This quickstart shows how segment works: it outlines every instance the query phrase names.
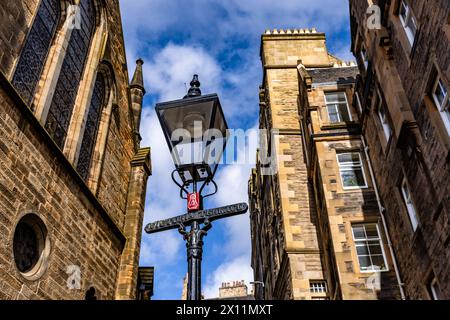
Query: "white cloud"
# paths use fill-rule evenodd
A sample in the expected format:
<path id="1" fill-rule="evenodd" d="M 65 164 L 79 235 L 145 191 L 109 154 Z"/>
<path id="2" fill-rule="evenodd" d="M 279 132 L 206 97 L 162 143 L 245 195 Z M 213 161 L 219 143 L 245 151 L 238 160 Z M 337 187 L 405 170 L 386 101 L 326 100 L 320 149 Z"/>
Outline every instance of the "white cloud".
<path id="1" fill-rule="evenodd" d="M 179 191 L 171 179 L 170 175 L 173 169 L 173 163 L 155 112 L 153 108 L 145 107 L 142 112 L 141 133 L 143 139 L 142 146 L 151 146 L 152 168 L 152 175 L 149 179 L 147 187 L 147 191 L 146 205 L 144 219 L 144 226 L 149 222 L 181 214 L 184 212 L 183 201 L 177 199 Z M 175 232 L 165 232 L 161 233 L 148 235 L 144 232 L 143 237 L 141 253 L 141 263 L 146 265 L 158 263 L 160 265 L 169 265 L 174 262 L 179 255 L 182 245 L 182 238 Z M 167 196 L 174 195 L 174 197 Z"/>
<path id="2" fill-rule="evenodd" d="M 220 67 L 216 60 L 201 47 L 185 46 L 177 45 L 169 43 L 148 63 L 144 65 L 145 84 L 151 89 L 152 93 L 158 95 L 159 101 L 166 101 L 180 99 L 186 94 L 186 87 L 189 88 L 189 84 L 193 74 L 199 74 L 202 90 L 209 93 L 218 91 L 220 84 L 220 76 L 222 72 Z M 206 81 L 202 82 L 203 78 Z"/>
<path id="3" fill-rule="evenodd" d="M 228 118 L 256 116 L 258 87 L 262 78 L 260 61 L 258 55 L 260 36 L 265 29 L 317 27 L 319 31 L 323 31 L 331 34 L 347 23 L 348 15 L 348 7 L 340 1 L 332 0 L 284 0 L 275 3 L 271 0 L 230 0 L 225 2 L 217 0 L 193 0 L 188 2 L 180 0 L 136 0 L 121 2 L 130 72 L 134 70 L 134 59 L 140 56 L 146 61 L 145 68 L 146 86 L 150 93 L 161 101 L 181 98 L 184 94 L 193 74 L 199 74 L 203 92 L 207 93 L 218 92 Z M 344 60 L 350 60 L 351 56 L 343 45 L 336 47 L 338 57 L 342 52 Z"/>
<path id="4" fill-rule="evenodd" d="M 182 242 L 178 234 L 174 232 L 162 232 L 164 233 L 153 234 L 150 236 L 144 237 L 141 247 L 141 255 L 140 257 L 142 265 L 154 264 L 156 262 L 160 265 L 169 265 L 175 261 L 179 257 L 179 253 L 182 246 Z"/>
<path id="5" fill-rule="evenodd" d="M 223 44 L 232 37 L 236 35 L 252 35 L 261 33 L 267 28 L 298 28 L 315 26 L 325 31 L 330 31 L 341 25 L 343 20 L 347 19 L 348 7 L 345 2 L 333 0 L 285 0 L 274 3 L 273 0 L 248 0 L 244 1 L 236 0 L 221 1 L 217 0 L 194 0 L 190 1 L 176 0 L 167 1 L 163 0 L 135 0 L 131 1 L 121 1 L 121 7 L 123 12 L 125 32 L 133 36 L 132 45 L 139 45 L 139 41 L 153 41 L 165 33 L 173 30 L 184 37 L 187 42 L 201 41 L 217 42 L 216 46 Z"/>
<path id="6" fill-rule="evenodd" d="M 151 147 L 152 175 L 149 180 L 147 188 L 153 192 L 149 193 L 146 203 L 152 210 L 152 219 L 157 219 L 166 218 L 178 211 L 184 209 L 175 201 L 167 197 L 167 194 L 177 194 L 178 189 L 171 179 L 170 176 L 173 169 L 173 162 L 161 128 L 155 112 L 153 108 L 145 107 L 142 112 L 141 133 L 143 139 L 141 145 Z"/>
<path id="7" fill-rule="evenodd" d="M 214 201 L 217 206 L 223 206 L 231 204 L 243 202 L 248 203 L 248 197 L 247 190 L 249 175 L 250 177 L 251 167 L 247 165 L 231 165 L 226 167 L 218 173 L 216 180 L 217 183 L 220 187 L 218 193 L 215 197 Z M 228 252 L 232 256 L 244 254 L 250 255 L 251 246 L 250 241 L 250 227 L 249 214 L 247 214 L 229 218 L 224 221 L 225 237 L 228 241 L 223 245 L 224 249 L 224 252 Z M 239 280 L 237 279 L 228 279 L 231 280 Z"/>
<path id="8" fill-rule="evenodd" d="M 222 98 L 230 109 L 229 115 L 234 116 L 237 111 L 248 115 L 256 111 L 258 85 L 261 80 L 261 68 L 258 53 L 260 37 L 265 29 L 317 27 L 321 31 L 331 34 L 347 23 L 348 17 L 348 7 L 340 1 L 332 0 L 284 0 L 275 3 L 271 0 L 230 0 L 225 2 L 217 0 L 193 0 L 188 2 L 180 0 L 135 0 L 121 2 L 126 39 L 127 55 L 131 63 L 140 54 L 146 62 L 146 85 L 153 94 L 164 93 L 159 98 L 163 100 L 167 96 L 171 98 L 181 98 L 185 92 L 184 83 L 190 81 L 193 73 L 199 73 L 202 84 L 207 92 L 220 92 L 223 85 L 227 80 L 231 87 Z M 345 53 L 344 59 L 349 60 L 350 56 L 343 45 L 337 47 L 335 54 Z M 134 70 L 134 64 L 129 63 L 130 71 Z M 169 70 L 162 66 L 170 66 Z"/>
<path id="9" fill-rule="evenodd" d="M 249 283 L 253 281 L 253 272 L 250 266 L 250 260 L 248 256 L 244 255 L 245 256 L 239 256 L 231 260 L 226 262 L 216 269 L 214 273 L 206 279 L 206 285 L 204 286 L 203 293 L 206 299 L 215 298 L 219 296 L 219 289 L 222 283 L 226 282 L 239 281 L 244 280 L 249 288 L 249 294 L 251 289 L 252 285 Z"/>

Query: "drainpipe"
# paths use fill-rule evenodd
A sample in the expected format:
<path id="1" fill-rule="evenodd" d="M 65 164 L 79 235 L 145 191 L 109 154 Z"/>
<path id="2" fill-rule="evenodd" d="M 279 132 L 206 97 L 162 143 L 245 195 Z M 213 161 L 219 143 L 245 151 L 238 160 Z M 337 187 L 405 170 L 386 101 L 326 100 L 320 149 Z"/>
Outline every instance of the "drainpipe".
<path id="1" fill-rule="evenodd" d="M 339 281 L 336 281 L 335 286 L 335 288 L 333 296 L 333 300 L 337 300 L 336 299 L 338 293 Z"/>
<path id="2" fill-rule="evenodd" d="M 372 181 L 374 185 L 374 189 L 378 205 L 379 210 L 381 217 L 385 234 L 387 239 L 387 243 L 389 248 L 392 259 L 397 280 L 402 300 L 407 300 L 403 288 L 404 284 L 401 279 L 392 245 L 390 238 L 389 233 L 386 222 L 384 212 L 384 208 L 381 203 L 380 197 L 378 191 L 378 187 L 375 179 L 371 162 L 369 155 L 369 148 L 366 144 L 364 135 L 360 137 L 363 143 L 365 155 L 367 160 L 370 174 Z"/>

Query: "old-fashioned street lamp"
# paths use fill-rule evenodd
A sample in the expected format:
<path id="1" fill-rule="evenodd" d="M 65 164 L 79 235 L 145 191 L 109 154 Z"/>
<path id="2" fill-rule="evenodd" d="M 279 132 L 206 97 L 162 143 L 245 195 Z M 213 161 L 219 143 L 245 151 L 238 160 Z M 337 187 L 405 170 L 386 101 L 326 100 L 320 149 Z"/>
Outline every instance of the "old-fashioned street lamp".
<path id="1" fill-rule="evenodd" d="M 227 126 L 218 96 L 215 94 L 201 96 L 200 85 L 197 74 L 193 76 L 188 93 L 183 99 L 156 104 L 156 111 L 175 164 L 178 173 L 185 186 L 193 183 L 204 182 L 208 183 L 212 181 L 218 165 L 220 161 L 227 142 Z"/>
<path id="2" fill-rule="evenodd" d="M 227 141 L 227 124 L 217 94 L 213 94 L 202 96 L 198 76 L 194 74 L 189 91 L 183 99 L 157 104 L 155 108 L 175 165 L 175 169 L 172 173 L 172 179 L 180 189 L 180 197 L 187 200 L 187 213 L 176 217 L 151 223 L 144 228 L 147 233 L 153 233 L 177 228 L 186 242 L 188 262 L 188 300 L 201 300 L 201 265 L 203 245 L 203 238 L 211 227 L 211 222 L 218 219 L 245 213 L 249 206 L 245 203 L 241 203 L 219 208 L 203 210 L 203 198 L 211 196 L 217 192 L 217 185 L 214 181 L 214 176 L 225 149 Z M 214 190 L 205 195 L 203 193 L 205 186 L 210 184 L 214 185 Z M 186 226 L 190 226 L 190 231 L 186 230 Z"/>

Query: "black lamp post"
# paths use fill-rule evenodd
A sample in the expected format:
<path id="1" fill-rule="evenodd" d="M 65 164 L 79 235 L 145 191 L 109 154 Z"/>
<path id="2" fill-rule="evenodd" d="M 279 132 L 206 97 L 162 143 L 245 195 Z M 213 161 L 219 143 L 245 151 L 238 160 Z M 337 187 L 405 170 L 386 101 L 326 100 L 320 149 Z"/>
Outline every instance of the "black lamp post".
<path id="1" fill-rule="evenodd" d="M 243 203 L 215 209 L 203 210 L 203 198 L 211 196 L 217 192 L 217 185 L 213 179 L 227 143 L 227 124 L 217 94 L 213 94 L 202 96 L 198 76 L 194 75 L 188 93 L 183 99 L 156 104 L 156 111 L 176 168 L 172 173 L 172 179 L 180 189 L 180 197 L 187 200 L 187 214 L 165 220 L 158 221 L 147 225 L 144 231 L 151 233 L 177 228 L 186 242 L 188 266 L 188 300 L 201 300 L 201 265 L 203 246 L 203 238 L 211 227 L 211 221 L 222 218 L 244 213 L 248 210 L 247 204 Z M 204 187 L 210 184 L 214 185 L 214 191 L 203 196 Z M 186 226 L 190 226 L 190 230 L 186 231 Z"/>

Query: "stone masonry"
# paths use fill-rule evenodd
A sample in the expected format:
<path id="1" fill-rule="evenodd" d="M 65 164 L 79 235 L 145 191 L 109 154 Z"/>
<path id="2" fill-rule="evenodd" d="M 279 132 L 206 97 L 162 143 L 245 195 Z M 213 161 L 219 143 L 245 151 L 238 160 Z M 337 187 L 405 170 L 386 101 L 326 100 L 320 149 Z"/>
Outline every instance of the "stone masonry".
<path id="1" fill-rule="evenodd" d="M 147 180 L 151 172 L 150 148 L 140 148 L 139 124 L 144 90 L 142 71 L 143 60 L 139 60 L 131 83 L 128 74 L 118 0 L 106 1 L 94 1 L 97 23 L 88 55 L 88 61 L 78 92 L 65 146 L 61 151 L 44 128 L 46 110 L 53 92 L 66 50 L 69 34 L 65 21 L 67 4 L 78 4 L 78 0 L 63 2 L 60 21 L 31 104 L 25 103 L 11 83 L 20 55 L 40 2 L 32 0 L 7 1 L 0 6 L 0 44 L 3 48 L 0 54 L 0 299 L 82 299 L 94 291 L 96 299 L 135 299 L 140 246 Z M 97 72 L 103 72 L 109 94 L 103 110 L 93 153 L 91 171 L 87 180 L 83 180 L 75 169 L 90 101 Z M 30 227 L 39 229 L 36 249 L 40 255 L 34 268 L 29 273 L 18 269 L 15 251 L 17 228 L 22 218 L 30 215 L 41 222 Z M 81 283 L 71 282 L 78 267 Z"/>
<path id="2" fill-rule="evenodd" d="M 406 299 L 450 299 L 450 223 L 450 130 L 444 123 L 445 112 L 438 108 L 433 97 L 434 86 L 438 77 L 449 93 L 450 80 L 450 2 L 445 0 L 431 1 L 394 0 L 390 1 L 377 1 L 382 13 L 380 29 L 368 28 L 366 11 L 368 2 L 352 0 L 350 6 L 352 41 L 351 50 L 357 58 L 360 72 L 357 94 L 361 102 L 361 121 L 363 125 L 363 133 L 366 137 L 374 172 L 394 249 Z M 391 135 L 386 139 L 377 113 L 380 99 L 386 110 L 387 123 L 391 129 Z M 402 21 L 402 8 L 408 8 L 408 16 L 417 26 L 415 34 Z M 406 203 L 402 189 L 404 182 L 409 187 L 410 198 Z M 412 224 L 411 213 L 415 212 L 417 227 Z M 362 48 L 366 49 L 366 64 L 362 58 Z"/>
<path id="3" fill-rule="evenodd" d="M 328 53 L 325 43 L 325 35 L 313 29 L 280 30 L 266 31 L 261 38 L 261 58 L 263 66 L 263 83 L 260 89 L 260 129 L 268 129 L 258 154 L 257 167 L 253 170 L 249 183 L 249 195 L 252 237 L 252 264 L 256 283 L 263 282 L 264 286 L 255 284 L 255 299 L 399 299 L 399 288 L 386 236 L 381 221 L 380 210 L 364 154 L 360 124 L 353 95 L 358 70 L 354 64 L 342 61 Z M 368 272 L 360 269 L 352 231 L 353 226 L 368 223 L 378 226 L 381 249 L 387 266 L 383 272 Z M 356 152 L 360 154 L 367 185 L 349 190 L 343 188 L 337 158 L 338 152 Z M 350 118 L 340 122 L 330 122 L 325 97 L 327 92 L 332 93 L 340 92 L 344 94 Z M 267 174 L 265 156 L 272 156 L 276 164 L 276 174 Z"/>
<path id="4" fill-rule="evenodd" d="M 261 57 L 264 70 L 263 81 L 260 94 L 260 128 L 279 131 L 267 135 L 268 145 L 272 144 L 272 139 L 277 140 L 276 149 L 271 150 L 276 159 L 277 173 L 273 176 L 256 174 L 257 185 L 252 188 L 261 188 L 262 192 L 259 199 L 250 199 L 251 203 L 255 201 L 267 202 L 258 206 L 260 211 L 255 213 L 260 220 L 256 226 L 254 218 L 252 220 L 252 236 L 255 242 L 257 235 L 267 236 L 259 241 L 263 245 L 253 259 L 253 270 L 262 269 L 263 280 L 255 273 L 255 280 L 264 281 L 264 298 L 269 299 L 310 299 L 309 279 L 323 279 L 323 271 L 317 233 L 316 216 L 311 187 L 308 183 L 307 170 L 304 158 L 297 106 L 298 88 L 298 80 L 297 64 L 299 60 L 311 66 L 322 66 L 331 64 L 324 46 L 325 36 L 314 29 L 280 33 L 267 31 L 262 37 L 261 48 Z M 265 256 L 267 260 L 263 263 L 261 256 Z M 267 154 L 269 150 L 259 150 Z"/>

